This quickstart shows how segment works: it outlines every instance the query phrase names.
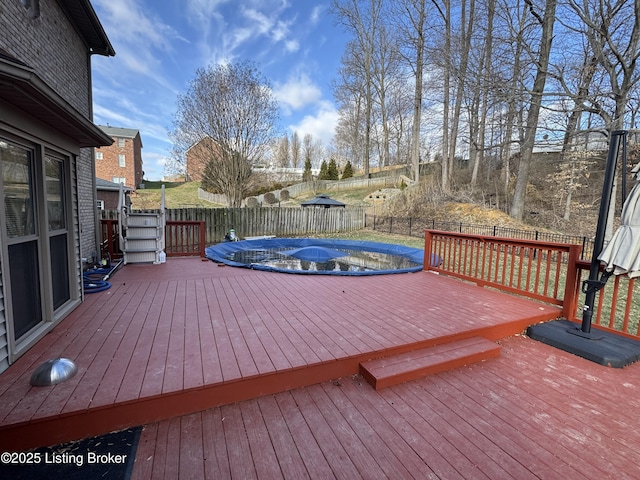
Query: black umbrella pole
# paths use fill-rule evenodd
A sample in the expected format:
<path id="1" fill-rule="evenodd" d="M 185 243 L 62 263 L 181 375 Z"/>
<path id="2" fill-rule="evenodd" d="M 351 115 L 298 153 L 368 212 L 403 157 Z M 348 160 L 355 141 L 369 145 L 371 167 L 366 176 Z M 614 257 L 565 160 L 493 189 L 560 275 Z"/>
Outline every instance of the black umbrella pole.
<path id="1" fill-rule="evenodd" d="M 611 201 L 612 191 L 614 182 L 620 142 L 624 140 L 627 133 L 626 131 L 612 131 L 610 138 L 610 143 L 605 172 L 605 175 L 594 244 L 587 291 L 584 304 L 581 330 L 585 333 L 590 333 L 596 293 L 598 289 L 593 287 L 598 280 L 600 271 L 600 262 L 598 258 L 603 249 L 608 217 Z"/>

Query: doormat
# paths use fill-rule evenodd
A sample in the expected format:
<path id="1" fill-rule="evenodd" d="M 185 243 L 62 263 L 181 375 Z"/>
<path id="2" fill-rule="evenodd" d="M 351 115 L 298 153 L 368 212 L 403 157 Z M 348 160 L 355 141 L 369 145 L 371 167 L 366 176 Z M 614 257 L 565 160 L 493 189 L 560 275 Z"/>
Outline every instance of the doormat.
<path id="1" fill-rule="evenodd" d="M 100 436 L 24 452 L 0 452 L 0 478 L 39 480 L 56 478 L 74 480 L 94 479 L 125 480 L 130 479 L 133 468 L 138 442 L 142 427 L 133 428 Z"/>

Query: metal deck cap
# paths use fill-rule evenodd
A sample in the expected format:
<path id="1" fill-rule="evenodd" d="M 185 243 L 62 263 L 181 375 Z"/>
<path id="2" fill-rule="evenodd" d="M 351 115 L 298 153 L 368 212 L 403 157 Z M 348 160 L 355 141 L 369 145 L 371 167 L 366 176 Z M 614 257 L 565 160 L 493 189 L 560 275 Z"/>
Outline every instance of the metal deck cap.
<path id="1" fill-rule="evenodd" d="M 74 376 L 77 372 L 77 368 L 74 362 L 65 358 L 59 358 L 57 359 L 47 361 L 36 368 L 31 377 L 30 383 L 34 386 L 49 386 L 57 384 Z"/>

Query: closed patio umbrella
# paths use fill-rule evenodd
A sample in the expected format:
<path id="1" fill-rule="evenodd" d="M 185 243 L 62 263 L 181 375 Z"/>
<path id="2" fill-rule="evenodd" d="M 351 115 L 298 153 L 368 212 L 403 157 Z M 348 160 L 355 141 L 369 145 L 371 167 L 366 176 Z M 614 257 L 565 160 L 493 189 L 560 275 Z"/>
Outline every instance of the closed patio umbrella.
<path id="1" fill-rule="evenodd" d="M 626 274 L 630 277 L 636 277 L 640 276 L 640 181 L 634 187 L 628 197 L 624 202 L 620 226 L 616 231 L 610 241 L 602 251 L 598 258 L 601 262 L 606 264 L 605 269 L 615 275 L 619 275 Z M 639 176 L 636 172 L 636 180 Z M 634 170 L 638 169 L 637 165 Z"/>

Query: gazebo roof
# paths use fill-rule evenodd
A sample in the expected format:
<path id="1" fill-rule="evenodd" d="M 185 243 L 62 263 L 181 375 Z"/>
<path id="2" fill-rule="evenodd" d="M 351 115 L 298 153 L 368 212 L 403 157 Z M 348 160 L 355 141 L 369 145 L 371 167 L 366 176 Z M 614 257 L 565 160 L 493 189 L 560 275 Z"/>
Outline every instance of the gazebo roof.
<path id="1" fill-rule="evenodd" d="M 345 207 L 345 203 L 340 202 L 331 198 L 325 194 L 319 194 L 314 198 L 310 200 L 301 203 L 302 207 L 314 206 L 318 206 L 327 208 L 334 207 Z"/>

